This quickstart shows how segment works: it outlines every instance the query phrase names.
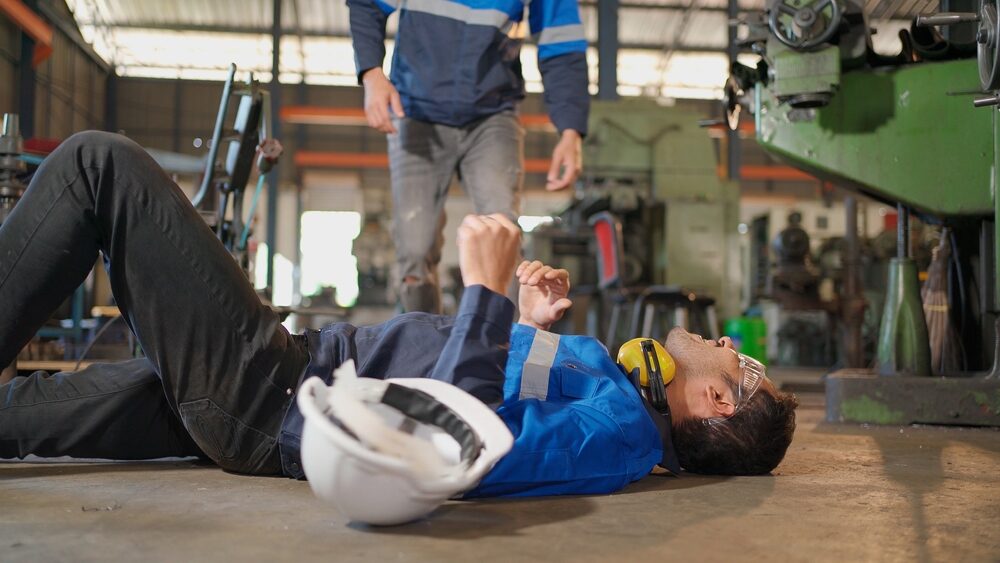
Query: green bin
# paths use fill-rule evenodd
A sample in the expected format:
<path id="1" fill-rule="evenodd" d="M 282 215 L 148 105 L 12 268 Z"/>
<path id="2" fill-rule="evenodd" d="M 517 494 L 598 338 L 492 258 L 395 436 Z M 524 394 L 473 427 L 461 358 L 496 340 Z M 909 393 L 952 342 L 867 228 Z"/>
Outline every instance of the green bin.
<path id="1" fill-rule="evenodd" d="M 767 329 L 765 321 L 759 317 L 737 317 L 726 320 L 724 328 L 724 334 L 730 337 L 738 351 L 757 360 L 766 365 L 767 361 Z"/>

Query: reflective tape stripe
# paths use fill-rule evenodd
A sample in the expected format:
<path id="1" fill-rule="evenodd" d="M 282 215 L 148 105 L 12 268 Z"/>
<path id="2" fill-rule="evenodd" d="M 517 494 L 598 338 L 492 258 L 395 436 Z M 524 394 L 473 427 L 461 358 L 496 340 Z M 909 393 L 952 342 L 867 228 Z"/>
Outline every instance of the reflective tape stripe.
<path id="1" fill-rule="evenodd" d="M 475 25 L 485 25 L 500 28 L 506 24 L 510 18 L 506 13 L 493 9 L 474 9 L 467 6 L 446 0 L 406 0 L 403 5 L 404 9 L 426 13 L 460 21 Z"/>
<path id="2" fill-rule="evenodd" d="M 557 26 L 543 29 L 540 33 L 534 35 L 534 39 L 538 45 L 543 45 L 560 43 L 583 40 L 585 39 L 584 29 L 582 24 L 571 24 L 569 25 Z"/>
<path id="3" fill-rule="evenodd" d="M 522 370 L 521 385 L 519 399 L 534 398 L 543 400 L 547 398 L 550 374 L 550 370 L 554 362 L 559 343 L 560 336 L 556 334 L 538 330 L 535 334 L 529 353 Z"/>

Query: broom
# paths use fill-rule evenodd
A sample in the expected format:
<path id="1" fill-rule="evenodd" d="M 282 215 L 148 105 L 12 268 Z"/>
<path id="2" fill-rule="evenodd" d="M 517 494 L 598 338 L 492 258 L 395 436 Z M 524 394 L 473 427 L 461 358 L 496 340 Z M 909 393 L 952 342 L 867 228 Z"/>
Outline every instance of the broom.
<path id="1" fill-rule="evenodd" d="M 951 252 L 949 230 L 946 226 L 942 230 L 939 244 L 933 249 L 931 263 L 928 269 L 928 277 L 921 291 L 924 313 L 927 325 L 931 356 L 931 369 L 937 375 L 953 374 L 961 369 L 961 360 L 963 353 L 960 340 L 951 320 L 950 307 L 948 299 L 948 268 Z"/>

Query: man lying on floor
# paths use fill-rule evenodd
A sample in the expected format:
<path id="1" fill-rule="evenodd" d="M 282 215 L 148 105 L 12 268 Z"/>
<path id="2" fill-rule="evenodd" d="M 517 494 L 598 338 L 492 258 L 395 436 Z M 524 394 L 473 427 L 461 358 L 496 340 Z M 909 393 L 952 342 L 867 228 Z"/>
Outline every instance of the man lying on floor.
<path id="1" fill-rule="evenodd" d="M 665 389 L 669 409 L 653 409 L 595 339 L 544 332 L 569 306 L 567 273 L 539 263 L 523 263 L 515 269 L 521 283 L 519 324 L 513 324 L 514 305 L 503 295 L 519 255 L 520 230 L 502 215 L 466 217 L 459 232 L 460 266 L 466 288 L 455 318 L 413 312 L 372 328 L 338 323 L 302 336 L 290 336 L 271 309 L 262 305 L 247 279 L 180 190 L 141 148 L 119 135 L 91 132 L 72 136 L 42 164 L 27 191 L 0 230 L 0 366 L 9 364 L 52 312 L 81 283 L 102 251 L 117 303 L 147 358 L 93 365 L 79 372 L 19 377 L 0 388 L 0 458 L 68 456 L 128 460 L 197 455 L 207 457 L 229 472 L 302 478 L 299 451 L 303 420 L 293 398 L 303 379 L 316 374 L 330 383 L 332 369 L 353 358 L 361 376 L 383 378 L 424 377 L 450 382 L 496 409 L 515 437 L 514 447 L 468 496 L 527 495 L 612 492 L 645 475 L 659 464 L 669 469 L 722 474 L 760 474 L 770 472 L 783 458 L 794 431 L 794 397 L 776 391 L 757 363 L 736 353 L 730 340 L 708 341 L 676 328 L 665 344 L 676 363 L 676 375 Z"/>

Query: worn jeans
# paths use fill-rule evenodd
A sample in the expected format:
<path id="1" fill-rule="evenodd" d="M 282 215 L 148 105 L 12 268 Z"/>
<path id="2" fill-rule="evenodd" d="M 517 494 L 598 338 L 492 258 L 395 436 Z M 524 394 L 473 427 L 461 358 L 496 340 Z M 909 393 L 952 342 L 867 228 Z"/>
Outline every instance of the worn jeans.
<path id="1" fill-rule="evenodd" d="M 398 133 L 387 136 L 393 199 L 393 232 L 398 270 L 399 297 L 404 310 L 440 313 L 441 305 L 438 265 L 441 259 L 445 221 L 444 205 L 450 183 L 456 170 L 477 214 L 504 213 L 515 221 L 519 212 L 524 173 L 523 157 L 524 131 L 515 111 L 504 111 L 462 127 L 455 127 L 402 118 L 394 121 Z"/>
<path id="2" fill-rule="evenodd" d="M 118 307 L 143 348 L 146 358 L 111 364 L 96 364 L 78 372 L 18 377 L 0 388 L 0 458 L 19 458 L 29 455 L 142 459 L 203 454 L 229 471 L 258 474 L 281 474 L 277 440 L 283 418 L 309 358 L 301 340 L 290 336 L 270 309 L 261 303 L 246 277 L 178 187 L 140 147 L 121 136 L 88 131 L 69 138 L 40 167 L 25 194 L 0 229 L 0 365 L 7 365 L 61 302 L 83 281 L 102 252 Z"/>

